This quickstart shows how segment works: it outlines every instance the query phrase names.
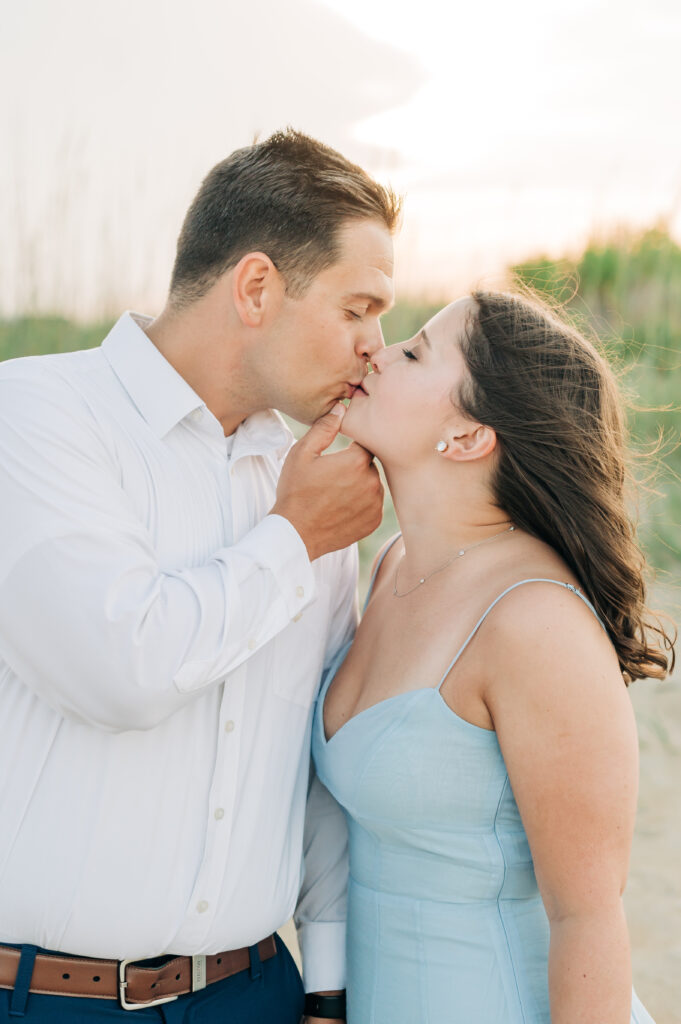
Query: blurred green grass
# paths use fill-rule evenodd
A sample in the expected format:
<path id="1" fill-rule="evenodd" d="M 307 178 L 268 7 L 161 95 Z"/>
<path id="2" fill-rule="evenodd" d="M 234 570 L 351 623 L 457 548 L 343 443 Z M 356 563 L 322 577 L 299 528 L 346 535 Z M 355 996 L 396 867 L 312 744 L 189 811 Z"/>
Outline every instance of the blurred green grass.
<path id="1" fill-rule="evenodd" d="M 0 318 L 0 361 L 11 358 L 72 351 L 94 347 L 100 344 L 112 326 L 111 320 L 88 324 L 80 324 L 59 316 L 25 316 L 11 319 Z"/>
<path id="2" fill-rule="evenodd" d="M 675 584 L 681 577 L 681 367 L 681 249 L 662 225 L 641 233 L 622 233 L 590 243 L 578 258 L 554 259 L 540 257 L 509 268 L 509 284 L 518 279 L 561 307 L 569 317 L 597 334 L 609 358 L 616 368 L 628 406 L 633 472 L 639 483 L 638 511 L 643 548 L 662 585 Z M 0 318 L 0 359 L 87 348 L 99 344 L 111 326 L 111 321 L 82 324 L 57 316 L 26 316 L 12 319 Z M 439 303 L 402 299 L 382 320 L 387 345 L 412 336 L 451 296 Z M 387 499 L 384 521 L 378 531 L 361 543 L 362 589 L 366 587 L 368 568 L 379 545 L 398 528 L 391 502 Z"/>

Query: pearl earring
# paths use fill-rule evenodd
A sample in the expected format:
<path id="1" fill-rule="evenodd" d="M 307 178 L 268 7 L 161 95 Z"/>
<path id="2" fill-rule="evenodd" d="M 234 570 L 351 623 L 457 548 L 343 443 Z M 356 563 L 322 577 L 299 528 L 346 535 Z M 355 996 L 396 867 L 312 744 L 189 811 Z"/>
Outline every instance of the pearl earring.
<path id="1" fill-rule="evenodd" d="M 443 453 L 447 450 L 448 446 L 447 442 L 441 440 L 436 446 L 435 450 L 439 453 Z"/>

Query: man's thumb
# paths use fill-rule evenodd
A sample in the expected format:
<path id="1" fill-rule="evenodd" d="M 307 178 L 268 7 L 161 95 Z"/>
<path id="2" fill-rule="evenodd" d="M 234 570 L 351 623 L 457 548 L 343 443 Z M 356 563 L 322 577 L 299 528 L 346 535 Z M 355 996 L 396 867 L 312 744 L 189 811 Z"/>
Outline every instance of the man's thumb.
<path id="1" fill-rule="evenodd" d="M 313 452 L 318 455 L 331 445 L 339 432 L 346 410 L 342 402 L 337 402 L 329 412 L 315 421 L 305 437 L 306 445 L 310 447 Z"/>

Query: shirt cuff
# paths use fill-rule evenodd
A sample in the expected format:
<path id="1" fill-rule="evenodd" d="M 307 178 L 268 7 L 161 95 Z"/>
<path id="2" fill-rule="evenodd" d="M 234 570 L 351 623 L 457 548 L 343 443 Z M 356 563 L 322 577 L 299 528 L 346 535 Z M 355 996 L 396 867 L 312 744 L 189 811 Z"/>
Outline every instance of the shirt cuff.
<path id="1" fill-rule="evenodd" d="M 306 992 L 312 992 L 342 990 L 346 988 L 345 946 L 346 924 L 344 920 L 340 922 L 308 922 L 298 927 L 298 939 L 301 951 L 304 987 Z"/>
<path id="2" fill-rule="evenodd" d="M 291 523 L 282 516 L 269 514 L 259 523 L 235 546 L 239 553 L 251 558 L 257 564 L 270 570 L 276 578 L 290 618 L 294 617 L 310 604 L 316 595 L 316 579 L 306 548 L 300 536 Z"/>

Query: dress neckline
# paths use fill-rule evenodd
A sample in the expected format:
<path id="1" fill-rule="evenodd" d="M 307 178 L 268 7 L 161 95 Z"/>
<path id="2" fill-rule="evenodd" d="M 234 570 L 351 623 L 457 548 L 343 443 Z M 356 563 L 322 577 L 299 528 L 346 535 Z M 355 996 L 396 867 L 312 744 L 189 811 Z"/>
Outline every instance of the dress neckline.
<path id="1" fill-rule="evenodd" d="M 324 721 L 324 708 L 329 687 L 343 663 L 352 644 L 352 639 L 340 649 L 336 657 L 329 667 L 327 679 L 319 697 L 319 714 L 321 738 L 325 748 L 353 721 L 386 704 L 392 704 L 398 700 L 430 691 L 436 693 L 442 705 L 454 720 L 479 733 L 495 736 L 497 731 L 478 726 L 456 714 L 447 703 L 441 693 L 441 689 L 450 672 L 470 643 L 489 614 L 501 599 L 519 586 L 529 583 L 553 583 L 568 589 L 579 597 L 589 607 L 607 634 L 606 628 L 592 604 L 580 590 L 573 585 L 565 582 L 548 578 L 528 578 L 517 582 L 504 589 L 483 613 L 448 665 L 437 686 L 428 685 L 401 692 L 370 705 L 350 717 L 327 739 Z M 363 614 L 366 609 L 372 593 L 375 580 L 384 558 L 401 535 L 399 533 L 385 548 L 374 570 L 363 609 Z"/>
<path id="2" fill-rule="evenodd" d="M 475 733 L 496 738 L 496 731 L 479 726 L 463 718 L 453 711 L 447 703 L 441 693 L 441 683 L 437 686 L 428 685 L 410 689 L 383 699 L 372 704 L 348 718 L 328 739 L 324 722 L 324 710 L 327 693 L 332 681 L 342 665 L 353 641 L 349 641 L 346 645 L 339 650 L 335 660 L 329 667 L 328 676 L 318 698 L 319 707 L 318 716 L 319 731 L 322 744 L 326 748 L 355 721 L 363 718 L 385 705 L 391 705 L 402 699 L 413 698 L 417 695 L 430 693 L 435 694 L 445 713 L 450 717 L 452 721 Z"/>

